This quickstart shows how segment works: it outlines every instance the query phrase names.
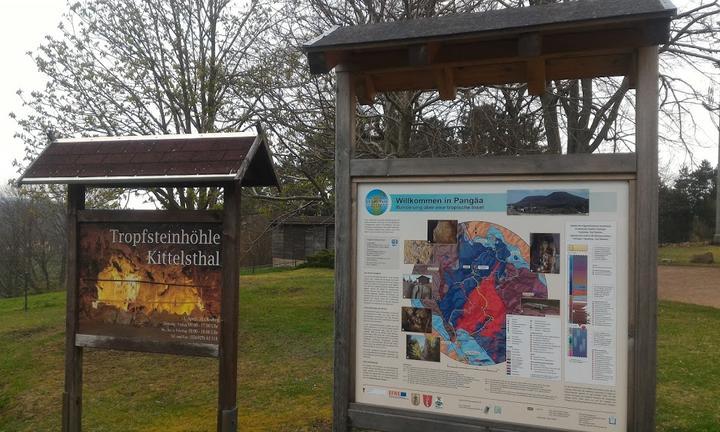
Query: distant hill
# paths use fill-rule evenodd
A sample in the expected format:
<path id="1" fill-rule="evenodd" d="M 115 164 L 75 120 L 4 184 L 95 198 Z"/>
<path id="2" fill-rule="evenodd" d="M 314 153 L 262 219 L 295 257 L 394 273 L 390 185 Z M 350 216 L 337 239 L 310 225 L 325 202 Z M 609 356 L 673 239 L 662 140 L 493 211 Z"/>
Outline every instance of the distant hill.
<path id="1" fill-rule="evenodd" d="M 538 195 L 528 196 L 519 201 L 507 206 L 518 212 L 527 213 L 587 213 L 589 210 L 589 199 L 564 191 L 558 191 L 545 195 Z"/>

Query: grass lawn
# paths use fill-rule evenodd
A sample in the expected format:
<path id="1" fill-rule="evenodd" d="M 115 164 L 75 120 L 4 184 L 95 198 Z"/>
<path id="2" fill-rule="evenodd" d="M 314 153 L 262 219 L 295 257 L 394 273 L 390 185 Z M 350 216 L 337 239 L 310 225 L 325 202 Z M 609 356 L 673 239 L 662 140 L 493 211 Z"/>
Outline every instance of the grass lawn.
<path id="1" fill-rule="evenodd" d="M 666 265 L 697 266 L 707 266 L 707 264 L 698 264 L 690 263 L 690 259 L 694 255 L 702 254 L 708 252 L 713 252 L 715 263 L 710 265 L 720 267 L 720 246 L 705 245 L 697 244 L 691 244 L 687 245 L 683 244 L 677 244 L 660 247 L 658 252 L 658 257 L 660 264 Z M 670 262 L 664 261 L 662 260 L 670 260 Z"/>
<path id="2" fill-rule="evenodd" d="M 240 361 L 238 398 L 240 431 L 329 431 L 331 418 L 333 298 L 331 270 L 303 269 L 243 276 L 241 280 L 239 354 Z M 212 359 L 104 351 L 86 351 L 84 362 L 84 395 L 83 430 L 95 432 L 126 431 L 145 431 L 162 432 L 215 430 L 217 395 L 217 360 Z M 64 292 L 30 296 L 30 312 L 23 312 L 22 298 L 0 300 L 0 431 L 54 432 L 60 430 L 61 400 L 63 384 Z"/>
<path id="3" fill-rule="evenodd" d="M 241 431 L 329 431 L 331 414 L 332 354 L 332 274 L 330 270 L 303 269 L 243 276 L 241 289 L 240 356 L 238 401 Z M 93 432 L 134 431 L 213 431 L 215 426 L 217 360 L 106 351 L 87 351 L 85 357 L 84 430 Z M 64 292 L 30 296 L 30 312 L 22 312 L 22 298 L 0 300 L 0 431 L 54 432 L 59 430 L 63 371 Z M 662 303 L 660 310 L 658 409 L 658 431 L 716 431 L 720 422 L 720 310 L 674 303 Z"/>

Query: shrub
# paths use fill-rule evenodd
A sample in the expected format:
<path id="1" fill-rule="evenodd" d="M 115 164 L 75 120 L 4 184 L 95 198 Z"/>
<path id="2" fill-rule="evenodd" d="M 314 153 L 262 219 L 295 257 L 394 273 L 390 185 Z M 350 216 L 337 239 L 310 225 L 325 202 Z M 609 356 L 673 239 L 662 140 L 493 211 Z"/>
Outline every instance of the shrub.
<path id="1" fill-rule="evenodd" d="M 306 262 L 300 266 L 302 267 L 329 268 L 334 268 L 334 251 L 326 249 L 323 249 L 312 255 L 306 256 Z"/>

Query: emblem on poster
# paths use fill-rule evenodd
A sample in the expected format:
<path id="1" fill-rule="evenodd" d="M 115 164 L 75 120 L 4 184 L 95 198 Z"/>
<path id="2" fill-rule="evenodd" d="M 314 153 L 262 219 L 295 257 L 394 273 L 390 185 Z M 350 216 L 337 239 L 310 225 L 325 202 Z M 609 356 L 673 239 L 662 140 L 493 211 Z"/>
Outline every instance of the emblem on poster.
<path id="1" fill-rule="evenodd" d="M 416 393 L 412 393 L 411 397 L 411 401 L 414 406 L 419 406 L 420 404 L 420 394 Z"/>
<path id="2" fill-rule="evenodd" d="M 366 208 L 369 213 L 374 216 L 379 216 L 383 214 L 387 211 L 389 204 L 389 198 L 387 194 L 381 190 L 377 189 L 374 189 L 367 194 L 366 199 Z"/>
<path id="3" fill-rule="evenodd" d="M 432 406 L 433 396 L 431 395 L 423 395 L 423 403 L 425 407 L 429 408 Z"/>

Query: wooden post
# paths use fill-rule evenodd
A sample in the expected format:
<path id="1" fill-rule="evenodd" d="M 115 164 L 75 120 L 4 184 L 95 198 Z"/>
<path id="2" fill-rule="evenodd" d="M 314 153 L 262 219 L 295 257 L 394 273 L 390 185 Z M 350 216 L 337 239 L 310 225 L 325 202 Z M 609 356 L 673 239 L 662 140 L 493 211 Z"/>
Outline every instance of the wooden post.
<path id="1" fill-rule="evenodd" d="M 67 204 L 67 247 L 66 282 L 66 310 L 65 377 L 63 399 L 63 407 L 62 428 L 63 432 L 80 432 L 82 415 L 82 378 L 83 348 L 75 346 L 78 323 L 78 301 L 79 297 L 78 270 L 78 210 L 84 209 L 85 201 L 85 187 L 80 185 L 68 185 Z"/>
<path id="2" fill-rule="evenodd" d="M 241 223 L 240 218 L 241 189 L 237 183 L 229 183 L 224 186 L 223 234 L 222 253 L 222 283 L 220 333 L 219 348 L 219 386 L 217 428 L 218 432 L 237 432 L 237 357 L 239 290 L 239 265 L 237 261 L 240 240 L 239 229 Z"/>
<path id="3" fill-rule="evenodd" d="M 335 343 L 334 359 L 333 432 L 344 432 L 349 429 L 348 416 L 348 407 L 351 395 L 351 360 L 350 355 L 351 349 L 352 301 L 352 243 L 351 239 L 352 227 L 350 162 L 352 158 L 355 135 L 355 121 L 356 101 L 350 73 L 337 68 L 336 114 L 335 203 L 335 323 L 334 335 Z"/>
<path id="4" fill-rule="evenodd" d="M 634 305 L 636 321 L 634 343 L 633 386 L 630 417 L 631 422 L 627 429 L 638 432 L 655 430 L 656 371 L 657 299 L 658 200 L 658 47 L 639 48 L 638 57 L 638 81 L 636 109 L 637 192 L 635 196 L 636 233 L 635 272 L 635 285 L 638 298 Z"/>

